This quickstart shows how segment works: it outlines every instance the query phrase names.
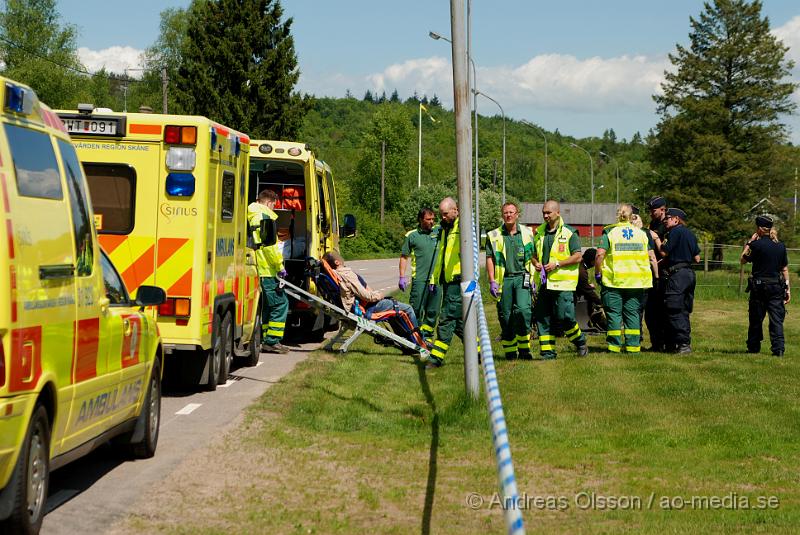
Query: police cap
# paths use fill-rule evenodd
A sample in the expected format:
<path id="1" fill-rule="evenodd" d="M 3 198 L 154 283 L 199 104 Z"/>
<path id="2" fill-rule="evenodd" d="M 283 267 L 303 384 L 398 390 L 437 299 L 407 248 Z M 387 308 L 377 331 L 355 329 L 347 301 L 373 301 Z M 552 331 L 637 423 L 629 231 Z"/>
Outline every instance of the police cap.
<path id="1" fill-rule="evenodd" d="M 757 226 L 765 228 L 772 228 L 774 223 L 773 219 L 768 216 L 764 215 L 758 215 L 755 220 Z"/>
<path id="2" fill-rule="evenodd" d="M 686 213 L 682 210 L 678 208 L 669 208 L 666 212 L 666 216 L 669 217 L 677 217 L 686 222 L 687 218 L 687 217 Z"/>
<path id="3" fill-rule="evenodd" d="M 636 205 L 631 205 L 632 213 L 634 215 L 640 215 L 640 211 L 639 207 L 635 206 Z"/>
<path id="4" fill-rule="evenodd" d="M 650 199 L 647 203 L 647 207 L 651 210 L 660 208 L 666 206 L 667 203 L 665 198 L 661 196 L 655 196 Z"/>

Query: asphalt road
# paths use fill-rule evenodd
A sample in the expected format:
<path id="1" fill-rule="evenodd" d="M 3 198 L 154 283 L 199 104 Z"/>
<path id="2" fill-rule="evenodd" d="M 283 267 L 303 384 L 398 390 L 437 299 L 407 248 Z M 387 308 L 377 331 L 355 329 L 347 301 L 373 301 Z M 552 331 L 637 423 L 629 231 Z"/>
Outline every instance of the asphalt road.
<path id="1" fill-rule="evenodd" d="M 89 455 L 52 473 L 46 513 L 41 532 L 45 534 L 68 535 L 79 533 L 102 533 L 128 512 L 135 502 L 145 497 L 150 488 L 169 478 L 171 473 L 190 452 L 207 446 L 210 442 L 235 426 L 243 410 L 273 384 L 292 370 L 297 363 L 305 359 L 308 353 L 317 349 L 320 344 L 304 344 L 293 347 L 293 351 L 286 355 L 262 354 L 258 367 L 236 369 L 227 383 L 214 392 L 165 392 L 162 400 L 160 436 L 156 456 L 149 460 L 126 461 L 121 459 L 110 445 L 99 448 Z M 366 279 L 372 288 L 387 292 L 397 287 L 397 259 L 391 260 L 353 261 L 348 264 Z"/>

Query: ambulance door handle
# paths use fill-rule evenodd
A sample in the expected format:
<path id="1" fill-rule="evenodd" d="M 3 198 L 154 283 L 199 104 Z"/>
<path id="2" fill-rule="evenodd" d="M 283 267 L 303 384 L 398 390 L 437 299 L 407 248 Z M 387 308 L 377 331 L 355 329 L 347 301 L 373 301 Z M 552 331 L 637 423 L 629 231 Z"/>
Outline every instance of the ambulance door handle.
<path id="1" fill-rule="evenodd" d="M 98 302 L 101 313 L 105 315 L 108 314 L 110 302 L 110 299 L 107 297 L 102 297 L 98 299 Z"/>
<path id="2" fill-rule="evenodd" d="M 125 337 L 129 337 L 131 334 L 132 330 L 132 326 L 130 321 L 128 318 L 124 318 L 123 321 L 123 332 Z"/>
<path id="3" fill-rule="evenodd" d="M 50 265 L 39 265 L 39 276 L 40 280 L 66 279 L 74 277 L 75 266 L 71 264 L 54 264 Z"/>

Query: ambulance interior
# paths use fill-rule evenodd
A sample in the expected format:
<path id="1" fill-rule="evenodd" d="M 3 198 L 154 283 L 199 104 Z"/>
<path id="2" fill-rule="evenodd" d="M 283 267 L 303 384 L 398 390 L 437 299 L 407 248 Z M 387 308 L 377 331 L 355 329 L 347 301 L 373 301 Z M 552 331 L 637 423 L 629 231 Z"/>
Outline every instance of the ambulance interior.
<path id="1" fill-rule="evenodd" d="M 305 168 L 301 162 L 252 158 L 250 164 L 249 202 L 255 201 L 259 192 L 265 189 L 270 189 L 278 195 L 275 211 L 278 216 L 277 224 L 279 244 L 290 280 L 300 283 L 304 277 L 305 260 L 308 254 L 309 233 L 307 207 L 305 195 Z"/>

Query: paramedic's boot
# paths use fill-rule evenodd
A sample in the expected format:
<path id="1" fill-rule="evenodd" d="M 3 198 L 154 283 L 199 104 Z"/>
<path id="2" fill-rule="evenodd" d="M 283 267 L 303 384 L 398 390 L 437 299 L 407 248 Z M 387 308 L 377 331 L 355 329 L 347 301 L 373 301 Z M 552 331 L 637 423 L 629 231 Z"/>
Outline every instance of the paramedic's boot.
<path id="1" fill-rule="evenodd" d="M 428 362 L 425 369 L 434 369 L 439 368 L 444 365 L 444 360 L 438 357 L 432 355 L 428 357 Z"/>

